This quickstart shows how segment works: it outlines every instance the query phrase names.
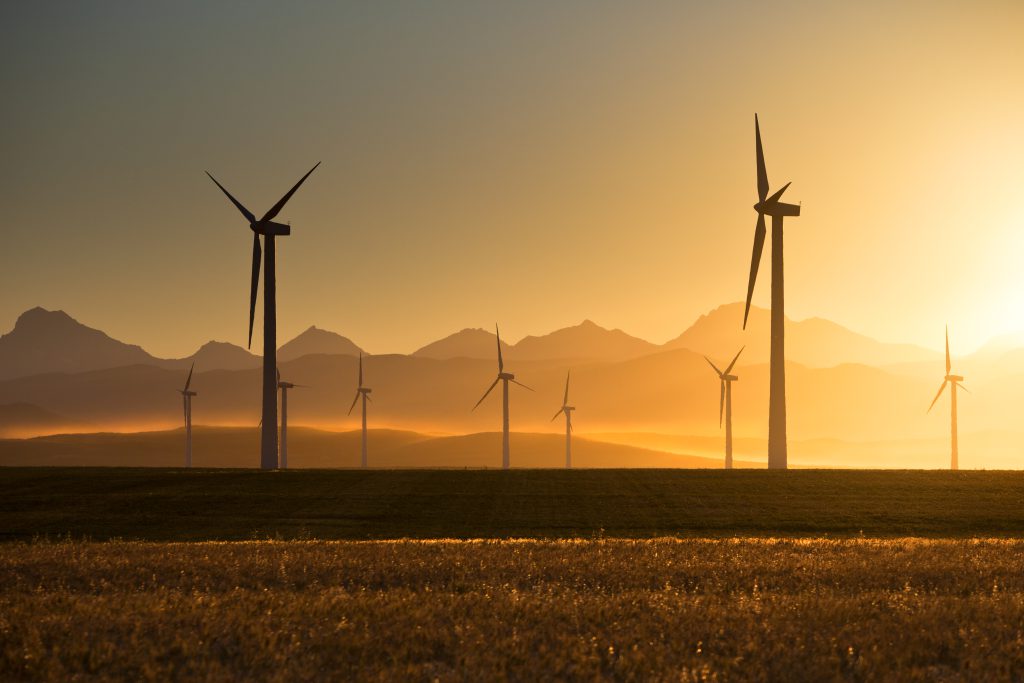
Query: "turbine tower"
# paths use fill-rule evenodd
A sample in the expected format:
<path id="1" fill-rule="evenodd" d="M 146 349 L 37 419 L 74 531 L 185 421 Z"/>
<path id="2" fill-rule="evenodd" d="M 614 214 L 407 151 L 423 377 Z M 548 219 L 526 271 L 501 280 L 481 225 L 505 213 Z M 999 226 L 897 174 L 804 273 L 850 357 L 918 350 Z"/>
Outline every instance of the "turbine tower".
<path id="1" fill-rule="evenodd" d="M 188 374 L 185 386 L 180 392 L 183 397 L 186 445 L 185 443 L 185 467 L 189 469 L 192 465 L 192 439 L 191 398 L 198 393 L 189 389 L 194 367 L 194 361 Z"/>
<path id="2" fill-rule="evenodd" d="M 264 293 L 263 376 L 261 454 L 261 469 L 274 469 L 278 466 L 276 375 L 276 310 L 275 237 L 290 235 L 290 225 L 272 221 L 291 197 L 321 162 L 317 162 L 260 220 L 236 199 L 208 172 L 206 173 L 242 214 L 248 222 L 253 235 L 249 327 L 249 349 L 251 342 L 262 253 L 265 275 Z M 264 238 L 265 249 L 261 249 L 260 238 L 261 234 Z"/>
<path id="3" fill-rule="evenodd" d="M 561 414 L 565 414 L 566 428 L 566 469 L 571 469 L 572 465 L 571 454 L 571 433 L 573 429 L 571 422 L 571 413 L 576 407 L 568 405 L 569 383 L 569 371 L 567 371 L 567 375 L 565 391 L 562 407 L 557 411 L 551 419 L 553 421 Z"/>
<path id="4" fill-rule="evenodd" d="M 754 208 L 758 215 L 755 232 L 743 325 L 745 330 L 758 269 L 766 235 L 765 215 L 772 217 L 771 293 L 771 317 L 770 386 L 768 462 L 769 469 L 787 469 L 787 459 L 784 330 L 783 223 L 785 216 L 800 216 L 800 206 L 778 201 L 791 183 L 785 185 L 773 195 L 768 196 L 769 187 L 757 117 L 755 113 L 755 123 L 758 201 Z"/>
<path id="5" fill-rule="evenodd" d="M 958 470 L 958 438 L 957 415 L 957 389 L 968 390 L 961 385 L 965 377 L 957 375 L 950 374 L 951 368 L 948 333 L 948 326 L 946 332 L 946 374 L 940 387 L 927 412 L 929 412 L 938 400 L 948 383 L 951 389 L 951 470 Z"/>
<path id="6" fill-rule="evenodd" d="M 358 389 L 348 412 L 349 416 L 357 403 L 362 396 L 362 427 L 361 450 L 361 467 L 366 469 L 367 465 L 367 401 L 371 400 L 369 395 L 373 389 L 363 386 L 363 373 L 362 354 L 360 351 L 359 360 Z"/>
<path id="7" fill-rule="evenodd" d="M 739 379 L 738 376 L 730 374 L 743 349 L 742 347 L 723 372 L 705 355 L 705 360 L 709 363 L 720 379 L 720 428 L 721 426 L 724 412 L 726 434 L 725 449 L 725 469 L 733 469 L 733 457 L 731 384 Z"/>
<path id="8" fill-rule="evenodd" d="M 287 469 L 287 394 L 288 390 L 298 387 L 304 387 L 305 385 L 295 384 L 281 380 L 279 370 L 277 373 L 277 386 L 281 392 L 281 424 L 280 429 L 281 433 L 280 448 L 280 469 Z"/>
<path id="9" fill-rule="evenodd" d="M 510 465 L 509 442 L 509 404 L 508 399 L 509 381 L 532 391 L 529 387 L 515 380 L 515 374 L 504 372 L 504 368 L 501 349 L 500 333 L 496 323 L 496 330 L 498 357 L 498 372 L 497 377 L 474 407 L 473 411 L 483 402 L 500 380 L 503 384 L 503 433 L 502 450 L 503 454 L 502 463 L 502 468 L 508 470 Z"/>

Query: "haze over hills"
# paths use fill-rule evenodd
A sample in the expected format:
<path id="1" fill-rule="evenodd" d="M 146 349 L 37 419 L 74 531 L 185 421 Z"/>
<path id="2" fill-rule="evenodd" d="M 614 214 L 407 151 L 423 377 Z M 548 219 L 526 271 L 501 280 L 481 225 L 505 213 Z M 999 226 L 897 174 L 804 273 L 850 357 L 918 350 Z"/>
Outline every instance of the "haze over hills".
<path id="1" fill-rule="evenodd" d="M 183 434 L 180 430 L 126 434 L 78 434 L 44 437 L 22 441 L 0 441 L 0 466 L 92 466 L 181 467 Z M 496 468 L 500 466 L 500 433 L 492 432 L 438 437 L 400 430 L 371 430 L 368 437 L 372 446 L 372 466 L 390 468 L 436 467 Z M 722 468 L 721 458 L 689 455 L 579 438 L 574 449 L 574 463 L 579 467 L 681 467 Z M 359 467 L 360 434 L 356 431 L 331 432 L 301 427 L 289 429 L 289 468 Z M 252 467 L 253 454 L 258 448 L 259 435 L 255 429 L 197 427 L 194 431 L 193 465 L 197 467 Z M 564 466 L 564 442 L 555 434 L 514 433 L 511 438 L 516 467 L 560 468 Z M 755 463 L 740 462 L 738 467 L 759 466 Z"/>

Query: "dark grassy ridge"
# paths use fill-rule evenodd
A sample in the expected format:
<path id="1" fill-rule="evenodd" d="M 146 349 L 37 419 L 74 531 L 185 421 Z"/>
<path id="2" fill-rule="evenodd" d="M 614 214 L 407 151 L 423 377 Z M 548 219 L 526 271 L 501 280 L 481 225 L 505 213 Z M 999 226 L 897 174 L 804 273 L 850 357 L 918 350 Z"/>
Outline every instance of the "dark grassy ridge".
<path id="1" fill-rule="evenodd" d="M 0 468 L 0 540 L 63 536 L 94 539 L 215 540 L 269 538 L 376 539 L 389 538 L 624 537 L 756 535 L 913 536 L 954 537 L 1024 535 L 1024 472 L 856 471 L 573 470 L 462 471 L 458 470 L 313 470 L 278 472 L 211 470 L 91 468 Z"/>

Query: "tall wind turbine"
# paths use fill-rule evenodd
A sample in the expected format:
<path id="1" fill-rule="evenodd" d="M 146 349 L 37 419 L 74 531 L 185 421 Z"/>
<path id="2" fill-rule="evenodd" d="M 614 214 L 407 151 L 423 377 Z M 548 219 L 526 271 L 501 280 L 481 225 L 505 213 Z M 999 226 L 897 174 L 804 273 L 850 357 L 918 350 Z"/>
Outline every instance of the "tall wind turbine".
<path id="1" fill-rule="evenodd" d="M 192 465 L 192 439 L 191 398 L 198 393 L 190 390 L 190 383 L 194 368 L 194 361 L 188 374 L 185 386 L 180 392 L 183 397 L 185 429 L 186 442 L 185 449 L 185 467 L 190 468 Z"/>
<path id="2" fill-rule="evenodd" d="M 359 364 L 358 387 L 353 401 L 348 412 L 349 416 L 357 403 L 362 396 L 362 427 L 361 450 L 361 468 L 367 468 L 367 403 L 370 399 L 369 395 L 373 389 L 363 386 L 363 372 L 362 353 L 359 354 Z"/>
<path id="3" fill-rule="evenodd" d="M 571 456 L 571 433 L 573 429 L 571 422 L 571 413 L 576 407 L 568 405 L 569 385 L 569 371 L 567 371 L 566 387 L 562 406 L 554 415 L 550 421 L 554 421 L 559 415 L 564 413 L 566 424 L 566 469 L 571 469 L 572 465 Z"/>
<path id="4" fill-rule="evenodd" d="M 295 384 L 281 380 L 279 370 L 277 373 L 277 386 L 281 391 L 281 424 L 280 428 L 281 432 L 280 451 L 280 469 L 287 469 L 287 394 L 288 390 L 298 387 L 304 387 L 305 385 Z"/>
<path id="5" fill-rule="evenodd" d="M 720 427 L 721 427 L 724 412 L 726 435 L 725 450 L 725 469 L 733 469 L 733 463 L 731 385 L 733 381 L 738 381 L 738 376 L 730 374 L 743 349 L 742 347 L 723 372 L 705 355 L 705 360 L 709 363 L 720 379 Z"/>
<path id="6" fill-rule="evenodd" d="M 940 388 L 928 409 L 928 413 L 938 400 L 948 383 L 951 389 L 951 470 L 958 470 L 958 438 L 957 415 L 957 388 L 968 390 L 961 385 L 965 377 L 951 374 L 951 363 L 949 347 L 948 330 L 947 326 L 946 331 L 946 374 Z"/>
<path id="7" fill-rule="evenodd" d="M 496 330 L 498 357 L 498 372 L 497 377 L 474 407 L 473 411 L 483 402 L 500 380 L 503 384 L 503 437 L 502 446 L 503 454 L 502 465 L 503 469 L 508 469 L 510 465 L 509 444 L 509 417 L 508 384 L 511 382 L 532 391 L 529 387 L 515 380 L 515 374 L 504 372 L 504 368 L 501 349 L 500 333 L 496 323 Z"/>
<path id="8" fill-rule="evenodd" d="M 773 195 L 768 196 L 769 187 L 757 117 L 755 113 L 755 123 L 758 202 L 753 206 L 758 215 L 755 233 L 743 325 L 745 330 L 755 282 L 766 235 L 765 216 L 771 216 L 772 220 L 770 388 L 768 462 L 769 469 L 787 469 L 787 463 L 784 331 L 783 222 L 785 216 L 800 216 L 800 206 L 778 201 L 791 183 L 785 185 Z"/>
<path id="9" fill-rule="evenodd" d="M 262 253 L 265 274 L 264 295 L 263 373 L 261 463 L 261 469 L 274 469 L 278 466 L 276 376 L 276 288 L 275 265 L 275 237 L 290 235 L 291 225 L 273 222 L 275 218 L 291 197 L 321 162 L 317 162 L 260 220 L 236 199 L 207 171 L 209 176 L 242 214 L 248 222 L 253 234 L 249 327 L 249 348 L 251 341 Z M 261 234 L 264 238 L 265 249 L 261 249 L 260 238 Z"/>

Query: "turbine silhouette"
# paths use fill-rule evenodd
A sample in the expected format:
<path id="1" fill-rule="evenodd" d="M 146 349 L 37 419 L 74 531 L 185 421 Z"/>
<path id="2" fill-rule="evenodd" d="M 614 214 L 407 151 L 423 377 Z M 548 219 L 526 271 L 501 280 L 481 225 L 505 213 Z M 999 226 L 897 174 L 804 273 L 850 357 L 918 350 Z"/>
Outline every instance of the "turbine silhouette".
<path id="1" fill-rule="evenodd" d="M 498 372 L 497 377 L 474 407 L 473 412 L 483 402 L 500 380 L 503 384 L 503 435 L 502 448 L 503 454 L 502 465 L 503 469 L 508 469 L 510 465 L 509 440 L 509 417 L 508 386 L 509 381 L 533 392 L 531 388 L 515 380 L 515 374 L 504 372 L 504 367 L 501 349 L 500 333 L 496 323 L 497 350 L 498 354 Z"/>
<path id="2" fill-rule="evenodd" d="M 264 296 L 263 375 L 261 455 L 261 469 L 272 469 L 278 466 L 276 380 L 276 314 L 275 237 L 290 235 L 291 225 L 273 222 L 275 218 L 294 193 L 320 164 L 319 161 L 259 220 L 235 198 L 207 171 L 207 174 L 249 222 L 249 226 L 253 233 L 253 239 L 248 342 L 250 349 L 257 295 L 261 258 L 262 253 L 265 275 Z M 260 235 L 264 237 L 265 250 L 260 248 Z"/>
<path id="3" fill-rule="evenodd" d="M 720 427 L 721 427 L 724 412 L 726 435 L 725 448 L 725 469 L 733 469 L 732 418 L 731 383 L 739 380 L 738 376 L 730 374 L 743 349 L 742 347 L 725 370 L 721 370 L 705 355 L 705 360 L 709 363 L 720 379 Z"/>
<path id="4" fill-rule="evenodd" d="M 281 392 L 281 417 L 280 434 L 281 438 L 280 443 L 280 469 L 287 469 L 287 421 L 288 417 L 287 410 L 287 393 L 289 389 L 305 387 L 307 385 L 301 385 L 283 381 L 280 378 L 280 372 L 277 370 L 277 387 Z"/>
<path id="5" fill-rule="evenodd" d="M 965 377 L 951 374 L 951 363 L 949 347 L 948 325 L 946 331 L 946 374 L 938 392 L 929 407 L 928 413 L 936 403 L 947 385 L 949 383 L 951 390 L 951 470 L 958 470 L 958 437 L 957 414 L 957 388 L 969 391 L 961 385 Z"/>
<path id="6" fill-rule="evenodd" d="M 758 202 L 753 206 L 758 215 L 755 232 L 743 325 L 745 329 L 766 233 L 765 215 L 772 217 L 771 328 L 768 467 L 772 469 L 786 469 L 788 464 L 787 451 L 786 418 L 784 330 L 783 217 L 800 215 L 800 206 L 778 201 L 791 183 L 785 185 L 773 195 L 768 196 L 769 186 L 765 165 L 757 115 L 755 114 L 757 181 Z"/>
<path id="7" fill-rule="evenodd" d="M 361 468 L 367 468 L 367 401 L 371 400 L 369 395 L 373 389 L 363 386 L 363 374 L 362 353 L 359 353 L 359 362 L 358 387 L 353 401 L 348 412 L 349 416 L 357 403 L 362 396 L 362 428 L 361 451 Z"/>
<path id="8" fill-rule="evenodd" d="M 571 434 L 573 430 L 571 422 L 571 413 L 576 407 L 568 405 L 569 385 L 569 371 L 567 371 L 566 387 L 562 406 L 554 415 L 551 419 L 553 422 L 559 415 L 564 413 L 566 422 L 566 469 L 572 468 L 571 451 Z"/>
<path id="9" fill-rule="evenodd" d="M 185 433 L 186 440 L 185 449 L 185 467 L 189 469 L 192 465 L 192 437 L 191 398 L 198 393 L 190 390 L 190 383 L 194 368 L 194 361 L 188 375 L 184 387 L 180 392 L 183 397 L 184 411 Z"/>

